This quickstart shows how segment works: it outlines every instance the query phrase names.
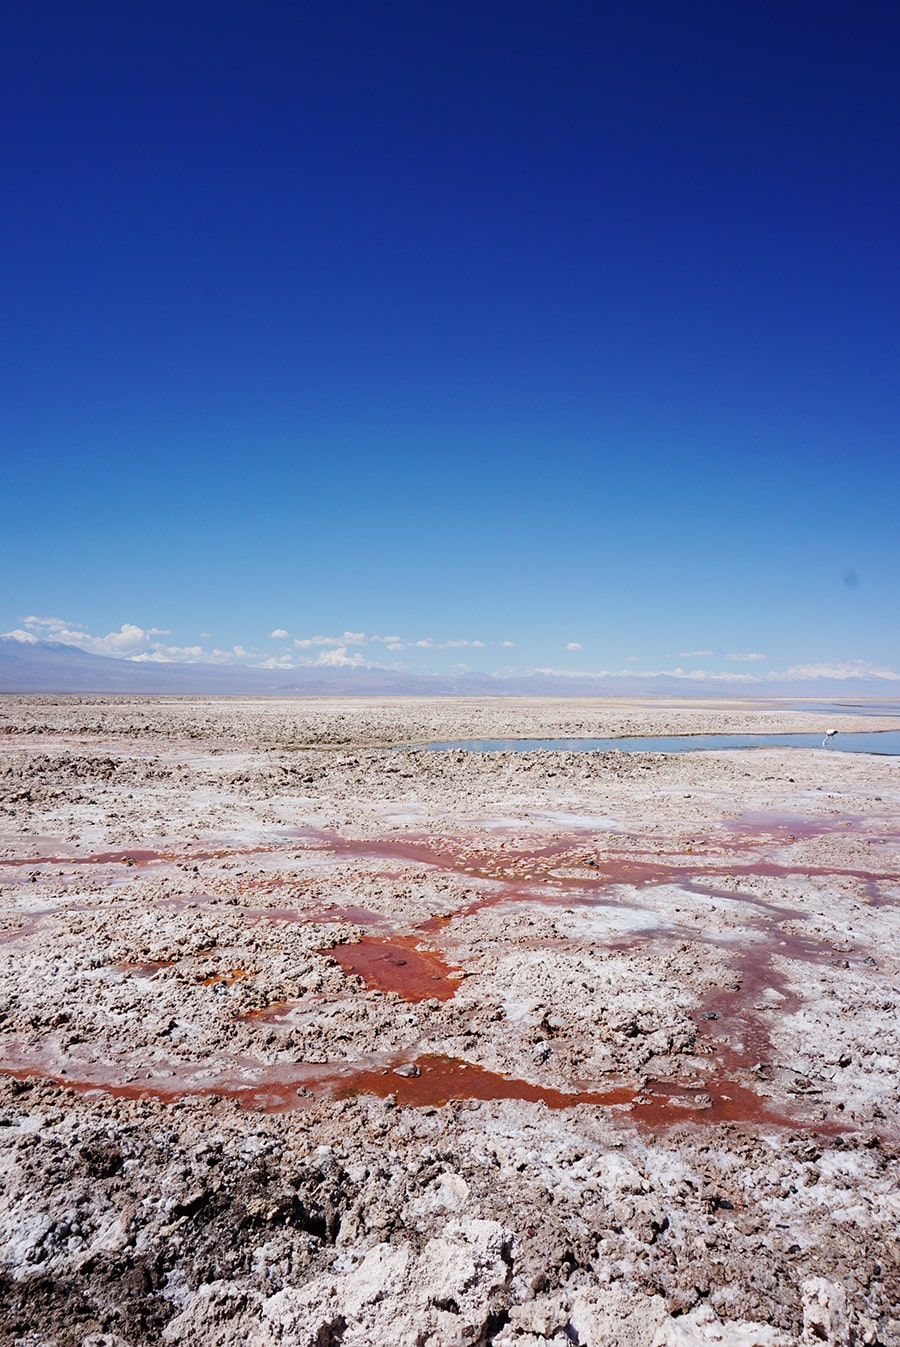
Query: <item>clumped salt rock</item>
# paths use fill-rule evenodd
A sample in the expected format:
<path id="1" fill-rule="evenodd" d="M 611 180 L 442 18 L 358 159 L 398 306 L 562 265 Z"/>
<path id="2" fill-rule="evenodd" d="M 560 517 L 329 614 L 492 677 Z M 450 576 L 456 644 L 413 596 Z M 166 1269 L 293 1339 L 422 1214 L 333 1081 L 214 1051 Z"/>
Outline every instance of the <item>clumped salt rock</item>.
<path id="1" fill-rule="evenodd" d="M 252 1324 L 258 1322 L 260 1295 L 232 1282 L 219 1281 L 201 1285 L 181 1312 L 164 1327 L 161 1343 L 175 1347 L 189 1343 L 215 1343 L 217 1347 L 245 1347 Z"/>
<path id="2" fill-rule="evenodd" d="M 67 1347 L 545 1347 L 900 1347 L 898 1064 L 900 1057 L 900 785 L 896 759 L 784 749 L 678 755 L 553 751 L 445 754 L 397 746 L 435 740 L 805 729 L 815 715 L 745 704 L 306 699 L 5 698 L 0 714 L 0 1339 Z M 362 947 L 394 963 L 366 980 L 353 975 Z M 433 966 L 434 986 L 409 981 L 412 951 Z"/>
<path id="3" fill-rule="evenodd" d="M 504 1258 L 510 1237 L 497 1222 L 473 1219 L 449 1222 L 444 1236 L 428 1241 L 418 1256 L 409 1245 L 380 1244 L 369 1250 L 358 1267 L 348 1272 L 325 1275 L 301 1288 L 286 1288 L 262 1304 L 262 1320 L 249 1338 L 249 1347 L 265 1347 L 282 1343 L 295 1347 L 318 1347 L 322 1342 L 337 1341 L 349 1347 L 413 1347 L 422 1340 L 448 1345 L 478 1340 L 490 1318 L 493 1297 L 509 1280 L 509 1267 Z"/>
<path id="4" fill-rule="evenodd" d="M 720 1347 L 796 1347 L 795 1340 L 769 1325 L 738 1321 L 720 1321 L 710 1305 L 702 1305 L 680 1317 L 668 1317 L 657 1330 L 651 1347 L 703 1347 L 707 1344 L 716 1344 Z"/>
<path id="5" fill-rule="evenodd" d="M 845 1347 L 850 1338 L 846 1294 L 843 1286 L 820 1277 L 805 1280 L 801 1287 L 803 1311 L 803 1331 L 802 1340 L 804 1344 L 825 1344 L 829 1347 Z"/>

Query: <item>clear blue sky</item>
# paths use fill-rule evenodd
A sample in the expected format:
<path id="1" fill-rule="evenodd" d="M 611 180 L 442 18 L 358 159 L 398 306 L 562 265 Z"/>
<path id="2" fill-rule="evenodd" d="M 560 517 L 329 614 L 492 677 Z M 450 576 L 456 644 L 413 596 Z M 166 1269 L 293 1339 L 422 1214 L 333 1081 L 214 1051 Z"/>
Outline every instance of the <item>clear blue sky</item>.
<path id="1" fill-rule="evenodd" d="M 858 660 L 900 669 L 900 458 L 898 404 L 900 281 L 900 9 L 889 3 L 586 3 L 348 0 L 331 3 L 46 3 L 6 6 L 0 56 L 0 107 L 4 132 L 0 402 L 3 510 L 0 629 L 21 628 L 27 616 L 61 619 L 34 632 L 164 630 L 92 648 L 251 651 L 250 659 L 356 658 L 420 668 L 732 669 L 727 654 L 759 655 L 747 672 Z M 343 639 L 343 632 L 399 636 L 403 650 Z"/>

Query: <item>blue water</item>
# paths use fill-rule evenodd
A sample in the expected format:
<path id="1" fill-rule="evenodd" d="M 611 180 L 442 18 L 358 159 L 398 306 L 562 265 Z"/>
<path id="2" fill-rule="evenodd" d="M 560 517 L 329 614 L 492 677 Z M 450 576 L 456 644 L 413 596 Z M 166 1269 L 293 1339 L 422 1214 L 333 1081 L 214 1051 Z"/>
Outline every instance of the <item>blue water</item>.
<path id="1" fill-rule="evenodd" d="M 542 749 L 562 751 L 607 751 L 677 753 L 702 750 L 725 749 L 749 749 L 763 747 L 804 748 L 822 748 L 824 736 L 822 732 L 814 734 L 805 733 L 781 734 L 713 734 L 593 739 L 587 738 L 561 739 L 481 739 L 430 743 L 424 746 L 431 751 L 463 750 L 474 752 L 526 751 Z M 894 755 L 900 754 L 900 730 L 869 732 L 850 732 L 835 735 L 829 742 L 828 751 L 834 751 Z"/>
<path id="2" fill-rule="evenodd" d="M 849 715 L 853 716 L 900 717 L 900 701 L 879 700 L 870 702 L 862 701 L 832 702 L 828 701 L 820 702 L 808 701 L 798 702 L 786 708 L 799 711 Z"/>

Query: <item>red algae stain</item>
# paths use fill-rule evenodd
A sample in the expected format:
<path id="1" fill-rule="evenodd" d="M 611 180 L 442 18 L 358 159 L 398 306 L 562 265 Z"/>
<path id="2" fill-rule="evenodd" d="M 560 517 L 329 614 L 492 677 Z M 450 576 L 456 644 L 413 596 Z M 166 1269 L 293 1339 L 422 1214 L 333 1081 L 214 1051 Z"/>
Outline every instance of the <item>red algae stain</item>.
<path id="1" fill-rule="evenodd" d="M 308 919 L 306 915 L 295 909 L 246 909 L 236 908 L 234 910 L 254 921 L 300 923 Z"/>
<path id="2" fill-rule="evenodd" d="M 244 1108 L 270 1112 L 282 1112 L 300 1105 L 297 1086 L 279 1081 L 264 1081 L 242 1084 L 217 1081 L 193 1086 L 180 1082 L 154 1078 L 124 1082 L 111 1080 L 97 1073 L 96 1078 L 77 1079 L 69 1077 L 65 1071 L 50 1073 L 26 1067 L 1 1066 L 0 1073 L 22 1082 L 46 1083 L 81 1094 L 104 1093 L 115 1098 L 136 1101 L 156 1101 L 169 1105 L 190 1098 L 230 1098 Z"/>
<path id="3" fill-rule="evenodd" d="M 43 909 L 22 915 L 22 920 L 18 926 L 10 927 L 0 930 L 0 944 L 7 944 L 25 938 L 33 933 L 44 917 L 56 915 L 55 909 Z"/>
<path id="4" fill-rule="evenodd" d="M 510 1099 L 545 1103 L 549 1108 L 562 1109 L 588 1103 L 607 1106 L 630 1104 L 635 1093 L 627 1088 L 598 1092 L 564 1092 L 502 1075 L 462 1060 L 438 1055 L 423 1055 L 411 1063 L 392 1068 L 388 1067 L 357 1071 L 337 1088 L 337 1097 L 344 1097 L 366 1093 L 382 1097 L 395 1096 L 398 1104 L 415 1107 L 432 1106 L 437 1107 L 453 1101 Z"/>
<path id="5" fill-rule="evenodd" d="M 212 974 L 200 980 L 200 985 L 211 985 L 219 983 L 230 985 L 240 980 L 256 975 L 254 971 L 242 968 L 234 968 L 225 971 Z"/>
<path id="6" fill-rule="evenodd" d="M 785 930 L 779 923 L 804 917 L 746 894 L 715 888 L 725 876 L 848 875 L 863 881 L 870 901 L 885 901 L 874 886 L 897 876 L 862 871 L 777 863 L 770 858 L 728 862 L 729 848 L 751 851 L 754 840 L 769 849 L 831 831 L 834 822 L 783 820 L 736 820 L 741 839 L 693 838 L 664 859 L 653 839 L 642 839 L 640 852 L 585 847 L 583 838 L 552 841 L 527 850 L 504 843 L 489 846 L 423 838 L 354 842 L 339 838 L 320 839 L 331 852 L 359 857 L 385 857 L 500 882 L 497 888 L 449 916 L 432 916 L 408 936 L 374 936 L 319 951 L 375 989 L 396 992 L 407 1001 L 452 998 L 459 982 L 440 955 L 417 945 L 424 932 L 438 930 L 450 921 L 504 902 L 608 902 L 602 890 L 620 885 L 640 888 L 671 883 L 710 898 L 747 902 L 754 907 L 753 942 L 731 949 L 731 973 L 694 1016 L 708 1056 L 705 1071 L 686 1080 L 646 1080 L 641 1087 L 563 1092 L 494 1073 L 459 1060 L 433 1055 L 406 1062 L 352 1067 L 346 1064 L 264 1066 L 256 1061 L 202 1065 L 203 1081 L 183 1067 L 138 1081 L 116 1079 L 110 1067 L 100 1079 L 71 1081 L 59 1067 L 53 1075 L 13 1063 L 0 1069 L 21 1078 L 37 1073 L 52 1083 L 84 1091 L 103 1089 L 121 1097 L 170 1100 L 210 1094 L 232 1099 L 245 1108 L 279 1111 L 302 1106 L 307 1096 L 373 1094 L 411 1107 L 440 1106 L 452 1101 L 515 1099 L 561 1109 L 584 1104 L 615 1109 L 642 1126 L 662 1129 L 678 1123 L 809 1126 L 820 1132 L 846 1130 L 849 1124 L 817 1119 L 814 1123 L 776 1111 L 781 1105 L 735 1079 L 767 1063 L 772 1017 L 793 1011 L 803 1000 L 774 961 L 782 959 L 820 966 L 834 962 L 835 950 L 826 942 Z M 292 909 L 237 909 L 252 921 L 348 921 L 364 927 L 387 919 L 362 907 L 346 906 L 305 914 Z M 659 928 L 609 948 L 646 949 L 649 940 L 698 939 L 697 933 Z M 149 978 L 168 965 L 167 961 L 121 966 Z M 103 861 L 140 857 L 167 859 L 155 853 L 106 853 Z M 206 983 L 250 975 L 236 968 L 205 979 Z M 274 1022 L 284 1005 L 250 1013 Z M 182 858 L 191 861 L 235 852 L 221 852 Z M 20 865 L 57 863 L 49 858 Z M 722 945 L 713 934 L 698 938 Z"/>
<path id="7" fill-rule="evenodd" d="M 804 833 L 800 820 L 790 820 L 781 835 L 775 820 L 765 822 L 755 834 L 750 824 L 744 824 L 741 840 L 712 835 L 707 839 L 697 838 L 680 842 L 676 850 L 665 853 L 652 838 L 631 840 L 641 850 L 598 850 L 585 845 L 584 839 L 563 838 L 525 849 L 503 842 L 489 846 L 458 840 L 411 835 L 387 839 L 348 839 L 335 835 L 319 835 L 321 848 L 334 854 L 371 860 L 399 860 L 450 873 L 508 884 L 587 889 L 617 886 L 647 887 L 742 876 L 785 878 L 793 875 L 842 876 L 862 881 L 898 879 L 900 875 L 828 866 L 812 866 L 788 859 L 782 864 L 769 858 L 735 863 L 730 856 L 751 850 L 755 844 L 771 845 L 792 844 Z M 830 830 L 826 822 L 808 821 L 808 836 L 826 835 Z"/>
<path id="8" fill-rule="evenodd" d="M 454 996 L 458 983 L 451 975 L 451 969 L 437 953 L 419 948 L 415 937 L 398 936 L 387 938 L 371 936 L 357 942 L 339 945 L 319 952 L 333 958 L 347 974 L 356 974 L 370 987 L 386 993 L 396 991 L 405 1001 L 416 1002 L 431 999 L 448 1000 Z"/>
<path id="9" fill-rule="evenodd" d="M 664 1081 L 652 1081 L 639 1093 L 634 1094 L 629 1115 L 641 1124 L 661 1131 L 680 1123 L 691 1122 L 706 1125 L 725 1123 L 787 1127 L 797 1127 L 802 1122 L 776 1110 L 771 1101 L 748 1088 L 726 1078 L 707 1078 L 701 1084 Z M 823 1133 L 846 1129 L 846 1124 L 840 1125 L 824 1120 L 818 1120 L 813 1124 L 806 1124 Z"/>
<path id="10" fill-rule="evenodd" d="M 355 925 L 366 926 L 384 924 L 389 920 L 385 915 L 359 906 L 348 905 L 331 907 L 321 912 L 312 914 L 307 920 L 321 923 L 338 922 L 345 922 Z"/>
<path id="11" fill-rule="evenodd" d="M 177 962 L 176 958 L 166 960 L 140 962 L 126 961 L 115 965 L 119 970 L 141 978 L 149 979 L 155 977 L 161 970 L 174 966 Z"/>
<path id="12" fill-rule="evenodd" d="M 355 1069 L 345 1064 L 262 1066 L 209 1077 L 201 1082 L 174 1073 L 124 1081 L 115 1079 L 109 1070 L 94 1070 L 89 1078 L 70 1078 L 64 1069 L 50 1071 L 19 1063 L 0 1064 L 0 1073 L 21 1081 L 43 1082 L 82 1093 L 100 1092 L 128 1100 L 154 1100 L 170 1104 L 187 1098 L 230 1099 L 244 1109 L 278 1113 L 305 1107 L 314 1098 L 347 1099 L 363 1094 L 393 1099 L 398 1106 L 436 1108 L 455 1102 L 510 1100 L 542 1104 L 554 1111 L 586 1106 L 614 1109 L 620 1117 L 657 1130 L 685 1123 L 705 1125 L 723 1122 L 784 1127 L 808 1126 L 821 1133 L 849 1130 L 847 1121 L 817 1120 L 811 1123 L 773 1111 L 767 1099 L 732 1081 L 706 1080 L 702 1083 L 647 1082 L 640 1091 L 624 1086 L 599 1091 L 583 1089 L 564 1091 L 505 1076 L 465 1061 L 437 1055 L 423 1055 L 413 1061 Z"/>
<path id="13" fill-rule="evenodd" d="M 141 849 L 127 849 L 82 855 L 72 854 L 65 856 L 47 856 L 23 858 L 0 858 L 0 867 L 20 868 L 29 866 L 37 870 L 48 865 L 77 867 L 92 865 L 120 864 L 129 867 L 141 867 L 156 863 L 185 864 L 243 856 L 277 853 L 281 848 L 274 846 L 256 846 L 240 848 L 223 847 L 212 850 L 184 852 L 164 851 Z"/>
<path id="14" fill-rule="evenodd" d="M 283 1025 L 297 1006 L 297 1001 L 277 1001 L 270 1004 L 246 1011 L 237 1016 L 238 1020 L 253 1023 L 263 1023 L 275 1025 Z"/>
<path id="15" fill-rule="evenodd" d="M 107 852 L 88 855 L 50 856 L 34 858 L 9 858 L 0 860 L 0 867 L 17 867 L 30 866 L 36 869 L 46 865 L 67 866 L 121 864 L 129 867 L 146 865 L 154 862 L 174 860 L 178 858 L 157 851 L 147 850 L 122 850 L 124 851 Z"/>
<path id="16" fill-rule="evenodd" d="M 650 1081 L 640 1090 L 622 1086 L 601 1091 L 586 1089 L 563 1091 L 495 1073 L 462 1060 L 436 1055 L 423 1055 L 405 1066 L 358 1071 L 341 1083 L 335 1092 L 338 1098 L 364 1094 L 395 1098 L 397 1105 L 412 1107 L 439 1107 L 452 1102 L 510 1100 L 541 1103 L 556 1111 L 585 1105 L 616 1110 L 622 1116 L 658 1130 L 689 1122 L 705 1125 L 728 1122 L 744 1124 L 796 1127 L 798 1120 L 775 1111 L 768 1099 L 729 1079 L 716 1076 L 697 1082 Z M 818 1131 L 846 1130 L 846 1125 L 817 1120 Z"/>

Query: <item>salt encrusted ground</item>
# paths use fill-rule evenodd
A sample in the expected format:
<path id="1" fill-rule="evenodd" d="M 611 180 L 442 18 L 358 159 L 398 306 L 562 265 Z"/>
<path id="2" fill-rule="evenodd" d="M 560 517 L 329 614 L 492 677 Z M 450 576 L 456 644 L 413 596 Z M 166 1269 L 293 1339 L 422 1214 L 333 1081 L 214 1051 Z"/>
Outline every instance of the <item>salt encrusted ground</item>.
<path id="1" fill-rule="evenodd" d="M 814 750 L 658 755 L 392 752 L 394 745 L 477 737 L 894 727 L 737 703 L 6 698 L 0 701 L 0 1164 L 0 1343 L 293 1345 L 299 1347 L 466 1344 L 751 1344 L 900 1342 L 898 1135 L 900 760 Z"/>

